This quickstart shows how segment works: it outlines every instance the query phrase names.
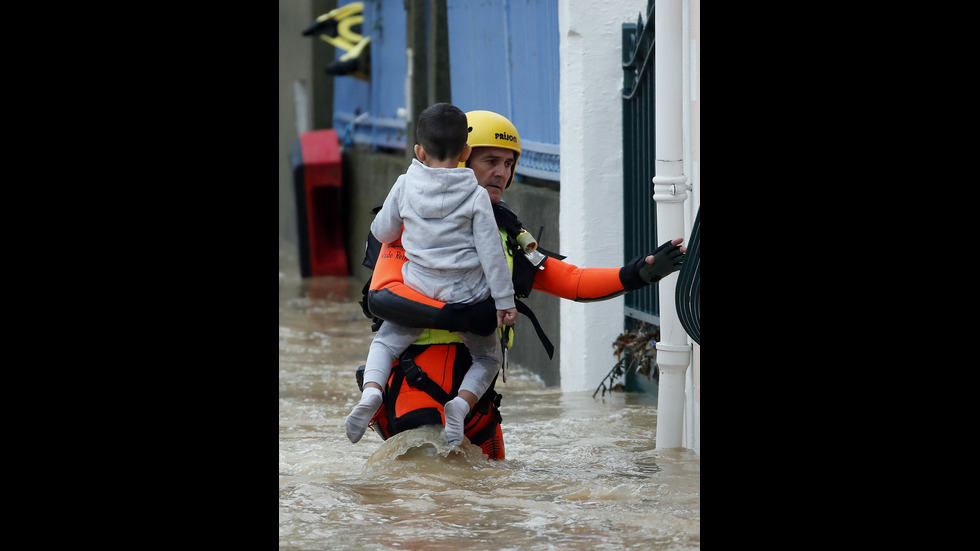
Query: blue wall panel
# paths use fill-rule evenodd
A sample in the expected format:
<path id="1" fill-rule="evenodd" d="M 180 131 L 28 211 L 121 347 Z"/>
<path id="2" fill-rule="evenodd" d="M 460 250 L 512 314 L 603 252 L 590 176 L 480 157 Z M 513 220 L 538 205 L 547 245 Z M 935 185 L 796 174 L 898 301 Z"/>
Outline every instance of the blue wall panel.
<path id="1" fill-rule="evenodd" d="M 364 2 L 363 34 L 371 37 L 371 81 L 363 81 L 347 76 L 335 77 L 335 125 L 341 138 L 347 137 L 347 125 L 359 114 L 367 113 L 367 117 L 359 121 L 351 137 L 353 142 L 386 148 L 405 149 L 405 121 L 397 116 L 398 109 L 405 106 L 404 91 L 406 69 L 405 42 L 406 15 L 403 1 L 368 0 Z M 338 58 L 346 52 L 338 51 Z"/>
<path id="2" fill-rule="evenodd" d="M 523 152 L 517 173 L 554 180 L 558 179 L 559 34 L 557 20 L 557 0 L 447 0 L 452 92 L 452 102 L 465 111 L 481 109 L 495 111 L 505 115 L 516 125 L 521 135 Z M 397 110 L 405 106 L 405 37 L 406 15 L 403 1 L 366 0 L 364 4 L 364 33 L 371 37 L 372 74 L 370 83 L 349 77 L 335 77 L 335 124 L 341 137 L 347 136 L 346 127 L 358 114 L 367 113 L 350 135 L 353 142 L 391 148 L 405 148 L 405 121 L 397 117 Z"/>
<path id="3" fill-rule="evenodd" d="M 503 0 L 468 1 L 464 0 L 447 0 L 447 15 L 449 31 L 452 97 L 454 103 L 464 111 L 477 110 L 488 110 L 498 112 L 510 118 L 512 114 L 510 107 L 508 44 L 506 33 L 507 21 Z"/>
<path id="4" fill-rule="evenodd" d="M 559 66 L 558 51 L 559 41 L 557 0 L 532 1 L 512 0 L 510 4 L 509 24 L 511 68 L 510 91 L 513 119 L 523 136 L 527 133 L 527 139 L 539 142 L 559 144 L 558 106 L 559 96 Z"/>
<path id="5" fill-rule="evenodd" d="M 554 180 L 558 179 L 559 164 L 558 160 L 559 129 L 558 115 L 559 73 L 557 0 L 447 0 L 450 52 L 452 94 L 453 102 L 465 111 L 480 109 L 495 111 L 507 116 L 517 127 L 522 139 L 522 158 L 517 173 Z"/>

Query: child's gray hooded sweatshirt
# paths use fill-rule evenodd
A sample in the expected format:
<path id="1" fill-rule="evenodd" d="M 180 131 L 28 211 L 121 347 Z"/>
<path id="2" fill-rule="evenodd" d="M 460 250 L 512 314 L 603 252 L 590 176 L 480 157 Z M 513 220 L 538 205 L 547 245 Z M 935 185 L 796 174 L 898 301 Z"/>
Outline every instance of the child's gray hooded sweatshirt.
<path id="1" fill-rule="evenodd" d="M 371 226 L 372 233 L 382 243 L 395 241 L 400 237 L 408 259 L 403 268 L 404 282 L 413 289 L 436 300 L 449 303 L 476 303 L 492 295 L 498 310 L 515 308 L 513 283 L 488 193 L 478 183 L 473 171 L 468 168 L 430 168 L 414 158 L 408 171 L 397 179 Z"/>

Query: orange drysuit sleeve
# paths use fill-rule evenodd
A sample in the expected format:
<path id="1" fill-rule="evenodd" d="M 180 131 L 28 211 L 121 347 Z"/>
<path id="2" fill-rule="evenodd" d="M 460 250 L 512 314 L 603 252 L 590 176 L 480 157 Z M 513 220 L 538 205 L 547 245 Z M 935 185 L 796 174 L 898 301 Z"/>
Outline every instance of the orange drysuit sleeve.
<path id="1" fill-rule="evenodd" d="M 536 272 L 534 281 L 533 288 L 556 296 L 581 302 L 601 301 L 621 295 L 625 290 L 619 276 L 621 268 L 581 268 L 549 256 L 542 265 L 544 269 Z"/>
<path id="2" fill-rule="evenodd" d="M 625 290 L 619 276 L 621 268 L 581 268 L 549 256 L 543 264 L 544 269 L 536 271 L 533 288 L 559 297 L 582 302 L 598 301 L 607 299 L 624 294 Z M 403 284 L 401 268 L 407 260 L 399 241 L 395 242 L 383 244 L 375 267 L 370 289 L 374 291 L 386 290 L 412 302 L 439 310 L 445 303 L 427 297 Z"/>

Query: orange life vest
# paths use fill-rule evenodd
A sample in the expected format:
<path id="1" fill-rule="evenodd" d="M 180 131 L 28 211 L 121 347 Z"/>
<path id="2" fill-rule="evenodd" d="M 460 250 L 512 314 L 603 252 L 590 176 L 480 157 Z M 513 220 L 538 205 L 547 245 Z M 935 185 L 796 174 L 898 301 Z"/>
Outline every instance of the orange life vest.
<path id="1" fill-rule="evenodd" d="M 373 426 L 384 439 L 403 431 L 427 425 L 445 425 L 443 405 L 457 394 L 459 386 L 472 361 L 463 344 L 436 344 L 422 346 L 416 345 L 409 347 L 392 370 L 384 395 L 384 402 L 372 420 Z M 499 408 L 501 397 L 492 386 L 473 408 L 464 425 L 464 433 L 471 443 L 479 446 L 490 459 L 504 460 L 504 446 L 500 425 L 501 419 Z"/>

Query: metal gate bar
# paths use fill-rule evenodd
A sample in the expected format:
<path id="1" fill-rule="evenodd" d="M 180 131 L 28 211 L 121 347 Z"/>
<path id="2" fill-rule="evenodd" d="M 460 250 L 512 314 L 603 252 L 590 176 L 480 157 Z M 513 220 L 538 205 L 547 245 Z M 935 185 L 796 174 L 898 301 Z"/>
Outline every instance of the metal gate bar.
<path id="1" fill-rule="evenodd" d="M 646 26 L 641 13 L 636 23 L 623 23 L 622 34 L 623 69 L 624 73 L 623 98 L 624 237 L 625 262 L 654 250 L 658 244 L 656 232 L 656 204 L 653 198 L 655 135 L 655 85 L 654 56 L 655 46 L 653 18 L 653 1 L 648 0 Z M 659 285 L 655 284 L 625 295 L 626 317 L 659 325 Z"/>

